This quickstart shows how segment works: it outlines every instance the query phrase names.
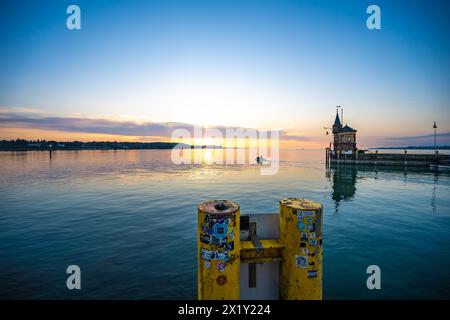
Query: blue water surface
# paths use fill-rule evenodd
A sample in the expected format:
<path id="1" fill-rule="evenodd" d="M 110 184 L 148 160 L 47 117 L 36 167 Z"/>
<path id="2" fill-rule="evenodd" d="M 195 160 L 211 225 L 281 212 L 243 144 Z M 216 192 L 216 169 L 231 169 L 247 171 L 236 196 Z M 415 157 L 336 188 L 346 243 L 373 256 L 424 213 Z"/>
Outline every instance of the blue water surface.
<path id="1" fill-rule="evenodd" d="M 196 228 L 197 204 L 208 199 L 229 199 L 240 203 L 242 214 L 277 212 L 279 199 L 289 196 L 304 197 L 324 204 L 324 295 L 327 299 L 384 299 L 450 298 L 450 174 L 399 168 L 372 168 L 343 166 L 326 170 L 322 150 L 294 150 L 283 153 L 277 175 L 262 175 L 258 164 L 226 165 L 210 163 L 199 165 L 176 165 L 172 163 L 169 150 L 121 151 L 56 151 L 51 158 L 44 152 L 0 152 L 0 297 L 9 299 L 110 298 L 139 299 L 195 299 L 197 295 Z M 82 271 L 82 290 L 67 290 L 66 285 L 66 267 L 72 264 L 79 265 Z M 370 265 L 381 266 L 382 290 L 368 290 L 366 268 Z M 206 159 L 214 159 L 214 150 L 203 150 L 208 154 Z"/>

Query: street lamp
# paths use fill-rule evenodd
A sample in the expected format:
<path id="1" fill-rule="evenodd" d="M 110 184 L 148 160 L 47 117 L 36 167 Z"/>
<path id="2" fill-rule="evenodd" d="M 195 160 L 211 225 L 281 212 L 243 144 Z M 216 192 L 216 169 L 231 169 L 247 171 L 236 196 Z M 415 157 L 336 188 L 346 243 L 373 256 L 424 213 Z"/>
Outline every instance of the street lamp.
<path id="1" fill-rule="evenodd" d="M 434 131 L 434 139 L 435 155 L 435 160 L 437 166 L 438 164 L 438 155 L 437 146 L 436 135 L 437 125 L 435 120 L 434 123 L 433 127 Z"/>
<path id="2" fill-rule="evenodd" d="M 436 133 L 437 125 L 435 120 L 434 123 L 433 127 L 434 131 L 434 141 L 435 153 L 437 152 L 437 148 L 436 137 Z"/>

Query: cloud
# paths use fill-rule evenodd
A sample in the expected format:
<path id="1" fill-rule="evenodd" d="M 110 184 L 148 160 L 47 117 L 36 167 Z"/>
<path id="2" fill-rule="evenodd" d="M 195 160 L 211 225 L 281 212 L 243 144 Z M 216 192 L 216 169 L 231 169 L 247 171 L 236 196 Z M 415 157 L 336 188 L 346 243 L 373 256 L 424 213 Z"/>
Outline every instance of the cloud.
<path id="1" fill-rule="evenodd" d="M 58 116 L 41 113 L 35 111 L 4 109 L 0 111 L 0 126 L 3 127 L 25 128 L 51 130 L 70 132 L 98 134 L 104 134 L 139 137 L 161 137 L 169 139 L 175 129 L 184 129 L 189 131 L 193 135 L 194 124 L 175 122 L 140 122 L 129 120 L 115 120 L 100 118 L 89 118 L 77 116 Z M 285 140 L 290 140 L 305 141 L 310 140 L 308 137 L 284 130 L 280 130 L 280 139 Z M 225 126 L 216 126 L 207 128 L 220 130 L 224 137 L 227 129 L 234 129 L 249 130 L 250 128 L 233 127 Z"/>
<path id="2" fill-rule="evenodd" d="M 133 136 L 155 136 L 170 137 L 171 132 L 178 127 L 186 127 L 186 124 L 178 123 L 152 123 L 154 122 L 139 123 L 132 121 L 125 121 L 95 118 L 67 117 L 51 116 L 33 113 L 0 112 L 0 123 L 2 126 L 19 127 L 30 127 L 36 129 L 56 130 L 58 131 L 73 132 L 92 133 L 118 135 Z"/>
<path id="3" fill-rule="evenodd" d="M 387 140 L 394 140 L 398 141 L 416 139 L 422 139 L 433 138 L 434 140 L 434 134 L 428 134 L 426 135 L 411 136 L 403 137 L 395 137 L 387 138 Z M 436 134 L 437 138 L 450 138 L 450 132 L 445 132 L 447 133 L 438 133 Z"/>
<path id="4" fill-rule="evenodd" d="M 311 141 L 311 138 L 307 136 L 296 133 L 291 132 L 286 130 L 281 130 L 280 133 L 280 137 L 282 140 L 297 141 Z"/>
<path id="5" fill-rule="evenodd" d="M 434 144 L 434 134 L 427 134 L 425 135 L 408 136 L 400 137 L 392 137 L 384 139 L 384 142 L 391 145 L 406 146 L 429 146 Z M 437 133 L 436 135 L 437 145 L 450 145 L 450 132 L 446 132 L 444 133 Z"/>

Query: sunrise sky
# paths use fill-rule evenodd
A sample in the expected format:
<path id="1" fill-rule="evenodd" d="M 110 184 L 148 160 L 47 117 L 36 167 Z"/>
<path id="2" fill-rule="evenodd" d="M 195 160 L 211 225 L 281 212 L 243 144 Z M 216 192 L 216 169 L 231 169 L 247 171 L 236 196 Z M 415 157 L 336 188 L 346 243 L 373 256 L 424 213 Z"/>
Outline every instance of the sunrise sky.
<path id="1" fill-rule="evenodd" d="M 194 125 L 223 128 L 234 127 L 281 130 L 281 138 L 286 146 L 312 148 L 326 146 L 330 140 L 323 128 L 330 126 L 334 120 L 336 104 L 344 107 L 344 122 L 357 130 L 359 147 L 382 146 L 432 145 L 433 121 L 438 121 L 438 144 L 450 144 L 450 27 L 450 2 L 428 1 L 268 1 L 264 0 L 214 1 L 45 1 L 1 1 L 0 9 L 0 139 L 24 138 L 29 139 L 139 141 L 168 141 L 174 128 Z M 366 7 L 375 3 L 381 7 L 382 30 L 369 30 L 366 26 Z M 75 3 L 81 7 L 81 30 L 67 30 L 66 25 L 66 7 Z"/>

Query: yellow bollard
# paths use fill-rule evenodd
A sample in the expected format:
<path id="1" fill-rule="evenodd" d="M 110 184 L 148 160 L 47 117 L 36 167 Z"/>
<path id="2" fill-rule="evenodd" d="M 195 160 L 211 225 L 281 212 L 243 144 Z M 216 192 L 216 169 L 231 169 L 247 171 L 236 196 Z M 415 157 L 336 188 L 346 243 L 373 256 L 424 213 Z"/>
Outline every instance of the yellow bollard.
<path id="1" fill-rule="evenodd" d="M 279 217 L 280 225 L 280 241 L 285 247 L 282 254 L 283 259 L 281 264 L 280 279 L 280 293 L 281 299 L 292 300 L 322 300 L 322 242 L 323 208 L 320 203 L 298 198 L 285 198 L 280 201 L 280 213 Z"/>
<path id="2" fill-rule="evenodd" d="M 223 200 L 215 200 L 202 203 L 198 205 L 198 298 L 208 300 L 239 299 L 240 295 L 239 274 L 240 266 L 240 210 L 239 205 L 231 201 Z"/>

